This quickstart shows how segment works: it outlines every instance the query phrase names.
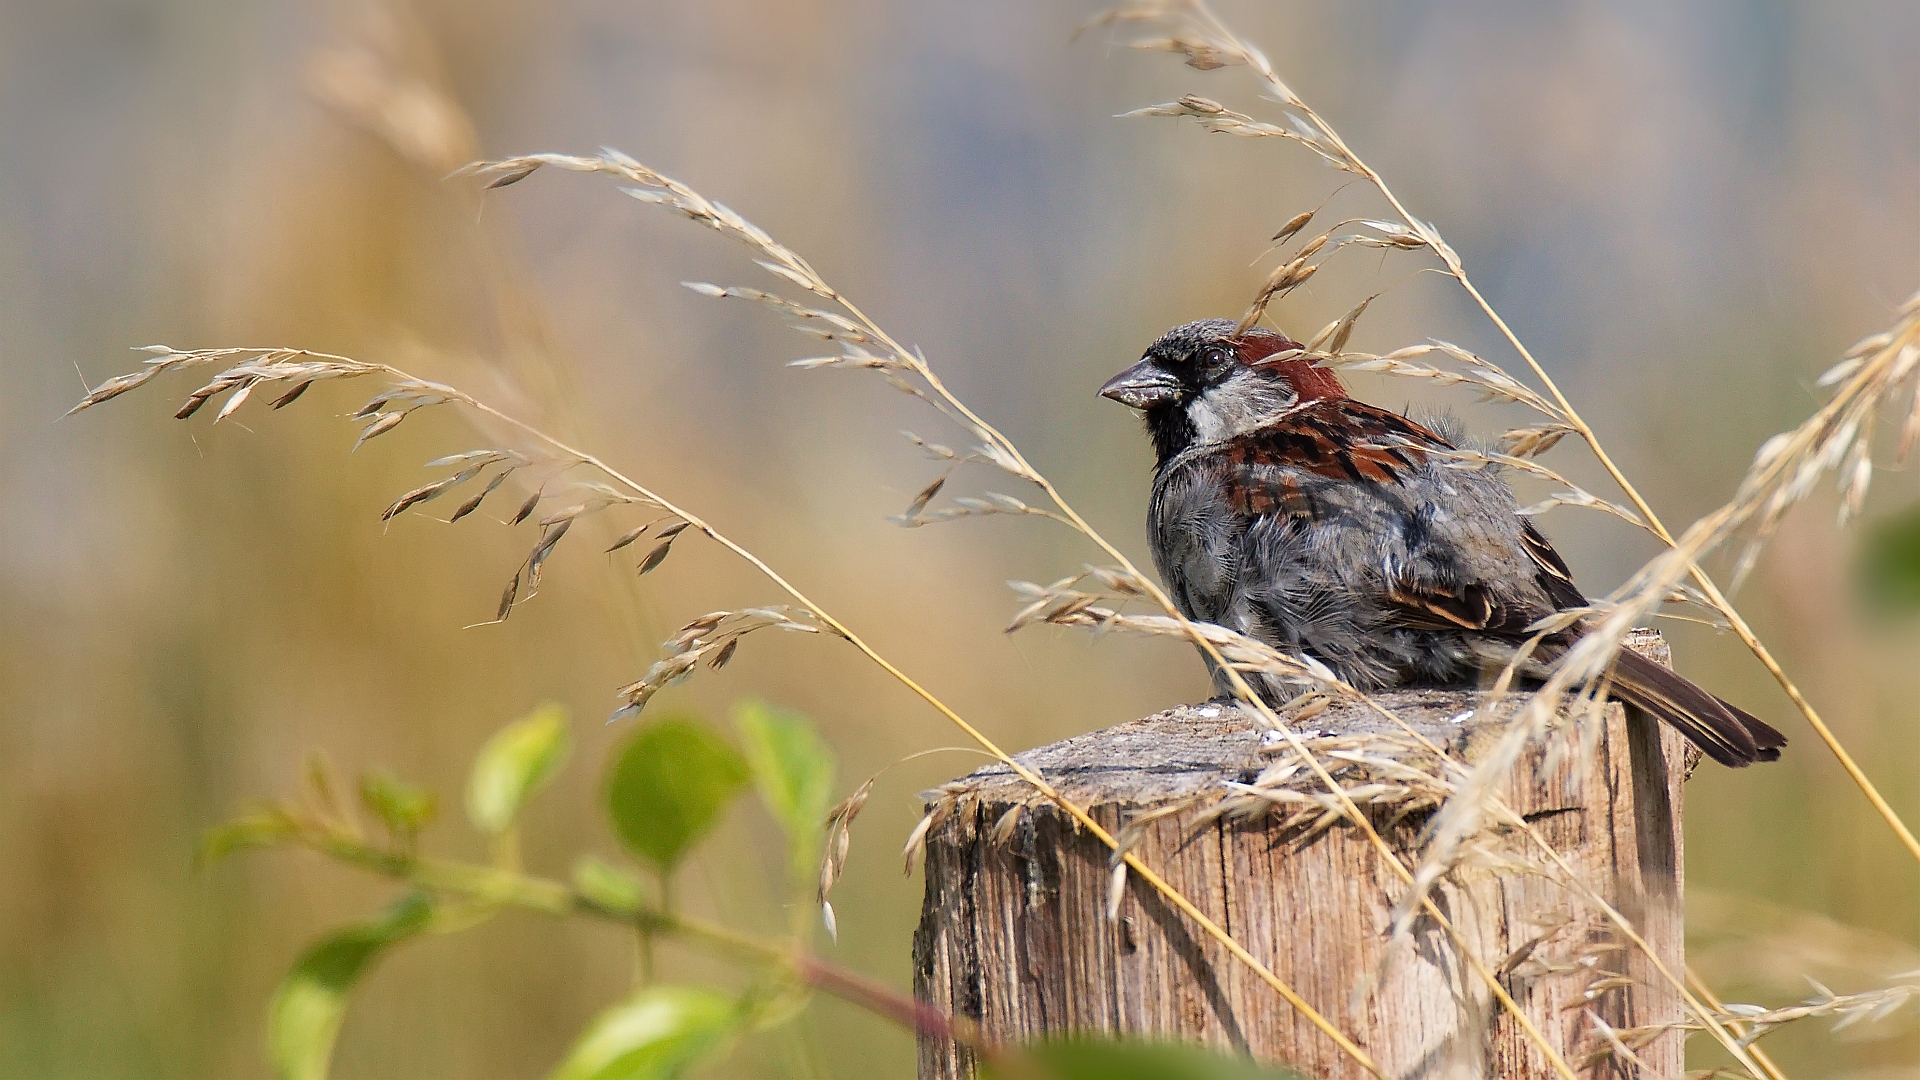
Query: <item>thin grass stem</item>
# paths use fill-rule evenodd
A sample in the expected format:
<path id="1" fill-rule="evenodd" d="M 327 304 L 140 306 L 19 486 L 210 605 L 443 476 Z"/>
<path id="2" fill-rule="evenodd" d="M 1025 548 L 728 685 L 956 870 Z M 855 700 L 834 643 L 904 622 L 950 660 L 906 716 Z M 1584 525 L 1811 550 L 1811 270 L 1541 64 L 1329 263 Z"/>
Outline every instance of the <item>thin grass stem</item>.
<path id="1" fill-rule="evenodd" d="M 1303 113 L 1350 164 L 1350 169 L 1374 186 L 1408 228 L 1421 238 L 1539 380 L 1572 427 L 1654 534 L 1671 548 L 1679 543 L 1648 502 L 1613 459 L 1597 435 L 1546 370 L 1469 277 L 1460 258 L 1427 224 L 1414 217 L 1383 177 L 1352 151 L 1335 130 L 1281 81 L 1258 51 L 1248 46 L 1201 0 L 1185 0 L 1186 4 L 1222 38 L 1243 49 L 1257 75 L 1281 96 L 1288 106 Z M 1920 841 L 1888 803 L 1763 642 L 1698 562 L 1689 561 L 1687 572 L 1726 618 L 1732 629 L 1774 679 L 1914 859 L 1920 860 Z"/>

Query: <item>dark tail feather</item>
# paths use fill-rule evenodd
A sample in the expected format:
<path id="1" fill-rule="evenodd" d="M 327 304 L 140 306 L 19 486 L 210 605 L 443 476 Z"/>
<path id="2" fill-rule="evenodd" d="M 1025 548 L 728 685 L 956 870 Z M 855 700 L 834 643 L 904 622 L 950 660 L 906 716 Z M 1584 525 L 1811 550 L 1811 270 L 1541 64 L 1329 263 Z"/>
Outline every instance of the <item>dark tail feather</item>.
<path id="1" fill-rule="evenodd" d="M 1721 699 L 1715 699 L 1747 728 L 1756 745 L 1755 761 L 1774 761 L 1779 759 L 1787 741 L 1786 737 L 1780 732 L 1751 714 Z"/>
<path id="2" fill-rule="evenodd" d="M 1717 762 L 1734 767 L 1778 759 L 1786 738 L 1757 718 L 1717 698 L 1659 664 L 1631 652 L 1621 652 L 1612 675 L 1612 696 L 1675 727 Z"/>

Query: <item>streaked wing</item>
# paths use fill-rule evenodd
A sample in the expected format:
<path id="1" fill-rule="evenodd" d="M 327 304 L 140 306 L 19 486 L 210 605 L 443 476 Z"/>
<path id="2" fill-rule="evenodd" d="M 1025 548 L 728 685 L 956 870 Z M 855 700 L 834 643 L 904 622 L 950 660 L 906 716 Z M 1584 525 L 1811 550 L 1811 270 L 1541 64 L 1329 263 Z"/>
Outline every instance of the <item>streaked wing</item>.
<path id="1" fill-rule="evenodd" d="M 1453 449 L 1446 440 L 1401 415 L 1351 399 L 1319 399 L 1286 414 L 1266 426 L 1230 440 L 1220 451 L 1237 505 L 1246 513 L 1270 512 L 1256 506 L 1283 507 L 1287 501 L 1283 494 L 1261 490 L 1274 482 L 1276 470 L 1295 470 L 1329 479 L 1394 484 L 1425 462 L 1431 449 Z"/>
<path id="2" fill-rule="evenodd" d="M 1315 505 L 1301 484 L 1301 473 L 1338 481 L 1395 485 L 1413 470 L 1424 466 L 1433 452 L 1456 449 L 1448 440 L 1402 415 L 1349 398 L 1314 402 L 1228 444 L 1220 455 L 1228 490 L 1235 509 L 1250 516 L 1277 515 L 1311 519 Z M 1478 581 L 1465 581 L 1448 585 L 1404 580 L 1387 583 L 1386 601 L 1395 607 L 1405 626 L 1439 630 L 1471 630 L 1516 637 L 1549 610 L 1500 602 L 1494 591 Z M 1570 571 L 1546 539 L 1529 523 L 1525 523 L 1520 544 L 1544 591 L 1559 608 L 1587 603 L 1573 584 Z"/>

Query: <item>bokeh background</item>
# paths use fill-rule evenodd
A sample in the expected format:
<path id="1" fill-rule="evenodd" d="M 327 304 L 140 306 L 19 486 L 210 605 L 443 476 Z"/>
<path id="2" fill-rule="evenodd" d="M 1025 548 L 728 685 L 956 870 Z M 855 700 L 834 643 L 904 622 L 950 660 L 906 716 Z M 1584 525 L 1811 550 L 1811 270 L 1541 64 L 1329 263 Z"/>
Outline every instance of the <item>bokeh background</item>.
<path id="1" fill-rule="evenodd" d="M 465 766 L 487 734 L 546 699 L 572 707 L 578 752 L 529 817 L 530 866 L 560 875 L 582 851 L 618 857 L 597 810 L 613 689 L 641 672 L 671 629 L 702 611 L 774 601 L 770 588 L 699 542 L 644 579 L 590 541 L 626 526 L 603 520 L 553 557 L 542 594 L 505 625 L 476 629 L 534 536 L 482 513 L 455 527 L 378 513 L 434 456 L 484 444 L 453 415 L 424 415 L 349 457 L 359 388 L 321 387 L 290 411 L 172 421 L 179 380 L 59 421 L 88 383 L 133 367 L 129 345 L 297 345 L 393 362 L 454 382 L 583 441 L 756 549 L 1006 745 L 1031 746 L 1205 694 L 1200 666 L 1184 647 L 1039 630 L 1005 638 L 1006 578 L 1052 579 L 1093 555 L 1046 523 L 993 518 L 904 532 L 885 523 L 934 473 L 895 433 L 954 434 L 874 378 L 783 367 L 811 347 L 762 311 L 693 296 L 678 281 L 767 284 L 739 249 L 583 177 L 548 172 L 483 200 L 439 177 L 472 156 L 616 146 L 732 205 L 801 251 L 1020 443 L 1096 524 L 1138 556 L 1150 457 L 1132 418 L 1091 391 L 1170 324 L 1240 310 L 1265 271 L 1265 237 L 1344 180 L 1294 148 L 1113 115 L 1193 91 L 1260 112 L 1243 71 L 1198 72 L 1072 29 L 1092 12 L 1080 3 L 639 2 L 242 3 L 226 0 L 0 3 L 0 944 L 0 1077 L 251 1077 L 265 1072 L 259 1034 L 265 998 L 306 939 L 384 903 L 391 888 L 297 852 L 250 855 L 195 873 L 196 836 L 252 801 L 288 795 L 315 748 L 343 774 L 384 767 L 439 789 L 447 812 L 427 843 L 455 855 L 484 850 L 457 814 Z M 1684 524 L 1728 496 L 1757 443 L 1810 411 L 1814 377 L 1920 283 L 1920 7 L 1901 3 L 1247 3 L 1223 10 L 1451 242 L 1671 524 Z M 1792 1002 L 1809 974 L 1846 993 L 1920 966 L 1920 874 L 1737 641 L 1679 621 L 1666 626 L 1683 670 L 1791 733 L 1787 761 L 1737 774 L 1706 768 L 1689 784 L 1687 869 L 1696 963 L 1733 1000 Z M 348 1019 L 336 1065 L 340 1077 L 537 1076 L 631 979 L 631 949 L 613 930 L 510 916 L 400 951 L 373 974 Z M 1906 818 L 1920 819 L 1914 626 L 1867 617 L 1849 572 L 1854 542 L 1819 501 L 1793 516 L 1741 603 Z M 718 719 L 749 694 L 810 712 L 840 750 L 844 789 L 908 753 L 958 741 L 939 719 L 844 648 L 782 634 L 658 701 Z M 921 789 L 975 765 L 957 752 L 893 769 L 857 826 L 833 956 L 904 986 L 920 885 L 898 869 Z M 1449 284 L 1412 256 L 1350 252 L 1274 312 L 1301 335 L 1383 288 L 1354 344 L 1383 350 L 1437 335 L 1511 360 Z M 792 1034 L 749 1043 L 714 1076 L 899 1077 L 912 1071 L 909 1037 L 826 1001 Z M 772 824 L 743 804 L 685 881 L 685 904 L 749 926 L 784 924 Z M 1768 1040 L 1796 1077 L 1920 1077 L 1912 1011 L 1836 1039 L 1814 1024 Z M 1544 523 L 1591 591 L 1612 589 L 1652 548 L 1606 516 L 1560 509 Z M 1873 515 L 1911 504 L 1916 485 L 1895 472 L 1874 490 Z M 1371 380 L 1358 388 L 1381 403 L 1433 402 L 1424 388 Z M 1459 399 L 1474 428 L 1496 433 L 1524 418 Z M 1547 461 L 1610 495 L 1570 442 Z M 669 950 L 671 974 L 725 981 L 731 972 Z M 1376 217 L 1383 208 L 1350 186 L 1327 212 Z"/>

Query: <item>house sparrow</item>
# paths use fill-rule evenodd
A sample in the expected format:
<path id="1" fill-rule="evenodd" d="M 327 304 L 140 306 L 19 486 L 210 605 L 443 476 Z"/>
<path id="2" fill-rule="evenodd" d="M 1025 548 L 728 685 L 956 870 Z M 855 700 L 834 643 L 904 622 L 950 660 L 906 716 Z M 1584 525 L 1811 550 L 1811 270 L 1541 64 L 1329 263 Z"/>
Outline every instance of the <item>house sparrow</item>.
<path id="1" fill-rule="evenodd" d="M 1148 347 L 1141 361 L 1104 384 L 1099 393 L 1142 412 L 1158 458 L 1149 512 L 1149 540 L 1158 570 L 1182 613 L 1318 659 L 1354 687 L 1367 691 L 1410 685 L 1473 685 L 1508 665 L 1532 623 L 1556 611 L 1588 604 L 1546 537 L 1518 512 L 1512 491 L 1493 471 L 1448 464 L 1454 443 L 1404 416 L 1352 399 L 1335 374 L 1304 359 L 1299 344 L 1263 328 L 1237 333 L 1233 319 L 1211 319 L 1179 326 Z M 1613 670 L 1609 694 L 1676 727 L 1717 762 L 1735 766 L 1777 759 L 1786 740 L 1778 731 L 1640 655 L 1622 652 Z M 1582 631 L 1578 626 L 1546 638 L 1518 672 L 1536 680 Z M 1278 681 L 1261 680 L 1261 694 L 1276 703 L 1289 693 Z"/>

